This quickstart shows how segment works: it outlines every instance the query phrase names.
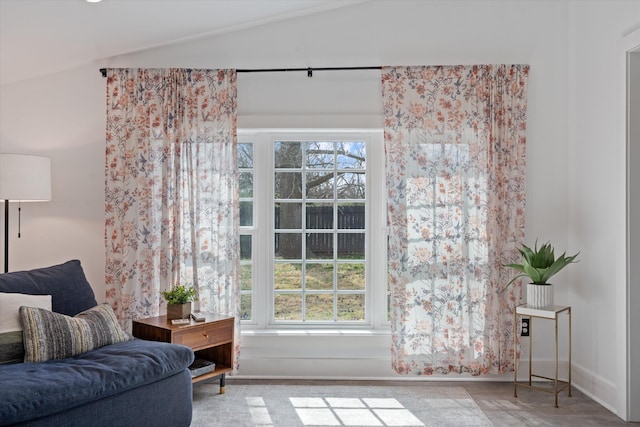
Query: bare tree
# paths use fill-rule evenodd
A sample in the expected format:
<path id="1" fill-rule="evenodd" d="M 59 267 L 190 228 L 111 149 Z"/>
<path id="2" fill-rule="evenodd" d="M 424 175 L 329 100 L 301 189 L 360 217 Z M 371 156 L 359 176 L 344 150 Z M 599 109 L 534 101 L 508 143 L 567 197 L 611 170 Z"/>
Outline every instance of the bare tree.
<path id="1" fill-rule="evenodd" d="M 276 142 L 274 154 L 276 172 L 275 179 L 275 199 L 303 200 L 303 194 L 307 200 L 331 200 L 335 197 L 339 199 L 364 199 L 364 186 L 365 148 L 364 143 L 332 142 L 314 142 L 287 141 Z M 289 259 L 300 259 L 302 252 L 302 235 L 294 233 L 280 233 L 277 245 L 277 256 Z M 283 229 L 296 229 L 301 227 L 301 203 L 280 203 L 276 227 Z"/>

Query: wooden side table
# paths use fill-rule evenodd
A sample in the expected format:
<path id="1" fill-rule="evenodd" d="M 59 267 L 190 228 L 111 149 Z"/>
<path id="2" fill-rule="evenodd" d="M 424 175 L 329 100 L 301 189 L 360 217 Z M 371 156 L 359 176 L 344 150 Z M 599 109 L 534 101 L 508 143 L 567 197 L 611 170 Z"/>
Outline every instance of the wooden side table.
<path id="1" fill-rule="evenodd" d="M 220 316 L 209 313 L 202 313 L 207 316 L 204 322 L 196 322 L 192 320 L 187 325 L 174 325 L 164 316 L 160 316 L 133 321 L 133 335 L 138 338 L 148 340 L 165 342 L 185 345 L 193 349 L 195 353 L 196 359 L 202 359 L 215 362 L 215 370 L 192 378 L 193 383 L 213 378 L 220 377 L 220 393 L 225 394 L 225 374 L 233 370 L 234 326 L 235 322 L 233 317 Z"/>
<path id="2" fill-rule="evenodd" d="M 532 372 L 532 359 L 533 327 L 530 323 L 529 368 L 529 378 L 528 383 L 517 382 L 518 360 L 518 352 L 515 351 L 514 378 L 514 397 L 517 397 L 517 386 L 523 386 L 547 392 L 554 393 L 555 397 L 554 407 L 558 408 L 558 393 L 568 387 L 568 396 L 572 397 L 571 384 L 571 307 L 555 305 L 540 309 L 530 308 L 525 304 L 516 307 L 514 318 L 514 350 L 517 349 L 518 338 L 517 327 L 519 316 L 525 316 L 550 320 L 555 321 L 555 373 L 553 378 L 534 374 Z M 558 377 L 558 318 L 560 313 L 567 313 L 568 317 L 568 379 L 562 381 Z M 532 384 L 532 377 L 553 381 L 553 389 L 538 387 Z M 559 388 L 560 383 L 564 385 Z"/>

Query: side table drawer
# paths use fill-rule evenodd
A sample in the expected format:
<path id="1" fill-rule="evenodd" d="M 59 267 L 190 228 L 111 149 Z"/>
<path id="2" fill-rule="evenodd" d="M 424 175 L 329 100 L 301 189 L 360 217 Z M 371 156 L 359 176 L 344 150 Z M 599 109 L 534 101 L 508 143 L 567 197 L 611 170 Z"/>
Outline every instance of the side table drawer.
<path id="1" fill-rule="evenodd" d="M 190 347 L 194 350 L 218 345 L 232 341 L 233 337 L 233 318 L 228 321 L 224 321 L 213 323 L 206 323 L 201 326 L 193 327 L 175 333 L 173 342 Z"/>

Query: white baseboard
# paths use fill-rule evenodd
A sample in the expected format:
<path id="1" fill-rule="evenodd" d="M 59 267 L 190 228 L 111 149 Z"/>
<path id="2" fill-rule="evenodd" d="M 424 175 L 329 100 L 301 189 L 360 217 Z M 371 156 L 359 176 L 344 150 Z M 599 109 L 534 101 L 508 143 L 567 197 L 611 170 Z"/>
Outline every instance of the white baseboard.
<path id="1" fill-rule="evenodd" d="M 232 378 L 245 379 L 286 379 L 309 380 L 380 380 L 403 381 L 449 381 L 453 382 L 470 381 L 488 381 L 509 382 L 513 381 L 513 373 L 497 375 L 473 376 L 469 374 L 462 374 L 419 376 L 400 375 L 391 369 L 391 362 L 389 358 L 372 358 L 368 359 L 346 358 L 319 359 L 313 358 L 241 358 L 239 372 Z"/>
<path id="2" fill-rule="evenodd" d="M 581 366 L 574 363 L 572 366 L 573 370 L 573 380 L 572 382 L 577 389 L 610 411 L 623 419 L 625 417 L 617 413 L 615 401 L 617 393 L 617 388 L 615 384 L 607 380 L 588 371 Z"/>
<path id="3" fill-rule="evenodd" d="M 354 334 L 309 336 L 292 334 L 287 336 L 265 335 L 258 334 L 254 336 L 243 336 L 243 345 L 241 350 L 239 371 L 232 377 L 240 379 L 286 379 L 309 380 L 382 380 L 405 381 L 490 381 L 513 382 L 513 372 L 499 375 L 487 375 L 475 377 L 468 374 L 460 374 L 421 376 L 400 375 L 391 369 L 390 344 L 390 336 L 383 334 Z M 615 400 L 617 394 L 616 385 L 610 381 L 592 373 L 574 362 L 572 366 L 572 385 L 586 395 L 613 413 L 617 415 Z M 534 374 L 550 377 L 554 377 L 555 361 L 546 359 L 542 360 L 534 359 L 533 366 Z M 520 360 L 518 368 L 518 381 L 528 381 L 528 360 Z M 568 379 L 568 362 L 562 359 L 558 364 L 559 379 L 564 380 Z"/>

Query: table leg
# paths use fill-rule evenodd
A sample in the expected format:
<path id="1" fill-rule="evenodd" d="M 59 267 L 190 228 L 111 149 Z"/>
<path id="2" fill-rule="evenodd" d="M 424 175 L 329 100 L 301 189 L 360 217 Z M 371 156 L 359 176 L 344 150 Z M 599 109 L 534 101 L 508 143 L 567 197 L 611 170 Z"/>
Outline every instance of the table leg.
<path id="1" fill-rule="evenodd" d="M 518 348 L 517 343 L 518 329 L 517 324 L 518 316 L 516 310 L 514 310 L 514 397 L 517 397 L 517 382 L 518 360 Z"/>
<path id="2" fill-rule="evenodd" d="M 572 398 L 572 385 L 571 387 L 572 381 L 571 375 L 572 361 L 571 363 L 572 357 L 571 351 L 572 327 L 572 318 L 571 309 L 570 307 L 568 311 L 569 321 L 569 353 L 568 357 L 569 361 L 568 372 L 568 396 Z"/>
<path id="3" fill-rule="evenodd" d="M 554 407 L 558 409 L 558 316 L 556 316 L 555 321 L 555 365 L 554 388 L 554 394 L 555 396 Z"/>
<path id="4" fill-rule="evenodd" d="M 225 374 L 223 373 L 220 378 L 220 394 L 225 394 Z"/>
<path id="5" fill-rule="evenodd" d="M 529 320 L 529 383 L 528 383 L 531 388 L 532 385 L 532 359 L 533 337 L 533 317 L 530 317 Z"/>

